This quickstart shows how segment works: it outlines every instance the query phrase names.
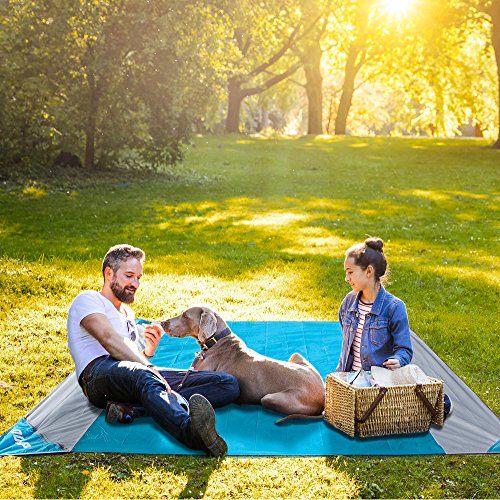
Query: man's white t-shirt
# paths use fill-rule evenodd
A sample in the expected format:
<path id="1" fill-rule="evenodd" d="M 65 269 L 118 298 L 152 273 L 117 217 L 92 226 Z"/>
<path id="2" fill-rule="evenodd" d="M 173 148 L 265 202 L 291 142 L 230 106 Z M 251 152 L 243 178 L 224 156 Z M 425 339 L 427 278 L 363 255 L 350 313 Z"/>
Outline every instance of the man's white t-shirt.
<path id="1" fill-rule="evenodd" d="M 100 343 L 81 326 L 81 321 L 87 316 L 94 313 L 104 314 L 110 322 L 115 331 L 123 337 L 134 341 L 137 334 L 137 330 L 135 322 L 135 316 L 131 308 L 122 303 L 121 307 L 122 311 L 118 311 L 111 301 L 98 292 L 94 291 L 84 291 L 77 296 L 72 303 L 69 310 L 67 323 L 68 339 L 68 346 L 76 367 L 77 379 L 86 366 L 94 359 L 103 355 L 110 355 Z M 132 347 L 133 341 L 129 345 Z"/>

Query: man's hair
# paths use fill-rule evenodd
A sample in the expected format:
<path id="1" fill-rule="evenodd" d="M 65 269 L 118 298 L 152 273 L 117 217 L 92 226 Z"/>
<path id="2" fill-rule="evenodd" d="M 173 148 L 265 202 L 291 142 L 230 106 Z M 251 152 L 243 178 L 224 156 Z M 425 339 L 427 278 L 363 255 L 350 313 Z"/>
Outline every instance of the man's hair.
<path id="1" fill-rule="evenodd" d="M 138 259 L 142 263 L 145 258 L 145 254 L 143 250 L 139 248 L 126 244 L 120 244 L 114 246 L 109 249 L 105 256 L 103 260 L 102 267 L 102 272 L 104 277 L 105 268 L 109 267 L 116 273 L 120 266 L 122 262 L 126 261 L 132 258 Z"/>

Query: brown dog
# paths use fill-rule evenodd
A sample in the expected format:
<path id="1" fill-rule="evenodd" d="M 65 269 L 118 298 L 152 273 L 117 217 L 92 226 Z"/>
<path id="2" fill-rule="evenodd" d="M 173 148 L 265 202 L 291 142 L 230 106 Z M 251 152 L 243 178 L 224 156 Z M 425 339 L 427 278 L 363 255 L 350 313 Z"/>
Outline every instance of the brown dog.
<path id="1" fill-rule="evenodd" d="M 229 373 L 236 377 L 240 385 L 240 404 L 258 404 L 275 411 L 287 414 L 299 414 L 305 416 L 321 415 L 324 409 L 325 393 L 325 385 L 318 371 L 298 353 L 293 354 L 287 363 L 260 354 L 246 346 L 244 342 L 229 329 L 225 321 L 214 311 L 207 307 L 191 307 L 178 316 L 162 322 L 163 329 L 169 336 L 181 338 L 188 336 L 194 337 L 202 348 L 202 355 L 196 365 L 196 370 L 217 371 Z"/>

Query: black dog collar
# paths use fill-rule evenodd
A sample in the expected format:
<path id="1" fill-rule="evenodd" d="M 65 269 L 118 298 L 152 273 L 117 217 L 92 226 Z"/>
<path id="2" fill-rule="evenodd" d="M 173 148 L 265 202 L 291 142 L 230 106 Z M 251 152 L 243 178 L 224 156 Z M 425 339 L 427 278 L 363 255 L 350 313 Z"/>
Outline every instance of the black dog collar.
<path id="1" fill-rule="evenodd" d="M 207 350 L 214 345 L 220 340 L 232 333 L 230 329 L 228 328 L 227 328 L 222 331 L 214 335 L 208 339 L 205 343 L 201 344 L 200 345 L 202 350 L 205 351 Z"/>

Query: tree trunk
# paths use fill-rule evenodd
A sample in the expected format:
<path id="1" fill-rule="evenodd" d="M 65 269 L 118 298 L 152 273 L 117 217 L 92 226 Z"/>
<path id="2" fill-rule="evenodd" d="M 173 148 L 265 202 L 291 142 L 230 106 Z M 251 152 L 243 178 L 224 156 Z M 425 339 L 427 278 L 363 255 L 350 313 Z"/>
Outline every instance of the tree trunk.
<path id="1" fill-rule="evenodd" d="M 307 133 L 310 135 L 316 135 L 321 134 L 323 130 L 322 121 L 322 86 L 321 63 L 322 52 L 319 40 L 313 40 L 308 45 L 304 52 L 303 59 L 303 64 L 306 80 L 306 90 L 308 101 L 308 126 Z"/>
<path id="2" fill-rule="evenodd" d="M 84 169 L 92 169 L 95 164 L 95 141 L 98 106 L 98 93 L 94 70 L 89 64 L 87 77 L 89 94 L 86 129 L 86 141 L 85 148 Z"/>
<path id="3" fill-rule="evenodd" d="M 337 114 L 335 121 L 335 135 L 346 135 L 346 125 L 349 111 L 352 103 L 352 99 L 354 92 L 355 79 L 360 66 L 355 64 L 359 53 L 359 48 L 353 44 L 350 48 L 346 64 L 345 74 L 343 86 Z"/>
<path id="4" fill-rule="evenodd" d="M 499 126 L 497 141 L 493 144 L 493 148 L 500 149 L 500 2 L 493 2 L 490 8 L 490 12 L 492 21 L 492 42 L 494 49 L 496 60 L 497 65 L 498 85 L 498 104 Z"/>
<path id="5" fill-rule="evenodd" d="M 441 87 L 438 85 L 436 85 L 435 90 L 436 105 L 435 114 L 435 134 L 437 137 L 442 136 L 446 136 L 445 117 L 445 110 L 443 93 Z"/>
<path id="6" fill-rule="evenodd" d="M 239 133 L 239 128 L 241 104 L 245 95 L 241 92 L 241 81 L 235 78 L 230 78 L 228 82 L 228 108 L 226 120 L 226 125 L 225 129 L 227 133 Z"/>
<path id="7" fill-rule="evenodd" d="M 269 113 L 266 107 L 261 110 L 261 120 L 260 127 L 259 131 L 264 131 L 270 126 Z"/>

